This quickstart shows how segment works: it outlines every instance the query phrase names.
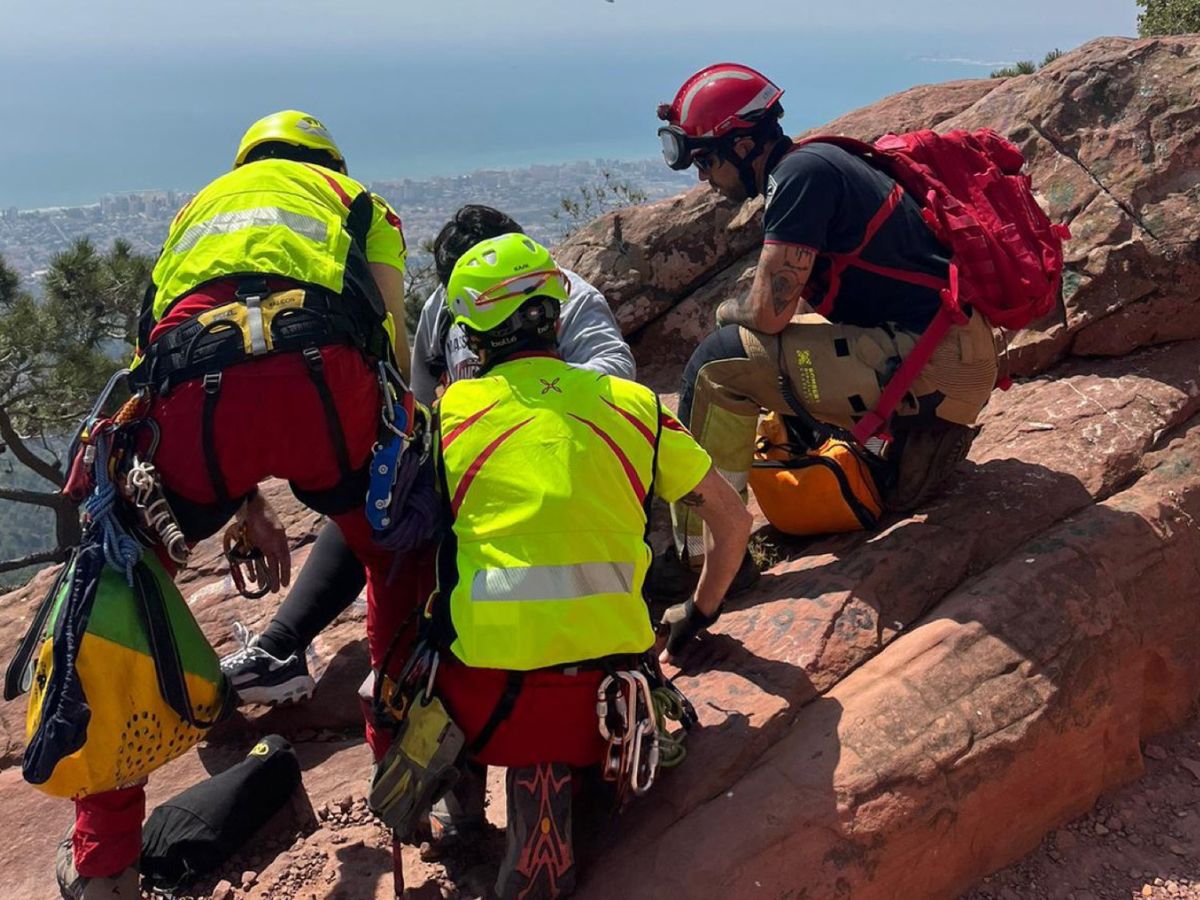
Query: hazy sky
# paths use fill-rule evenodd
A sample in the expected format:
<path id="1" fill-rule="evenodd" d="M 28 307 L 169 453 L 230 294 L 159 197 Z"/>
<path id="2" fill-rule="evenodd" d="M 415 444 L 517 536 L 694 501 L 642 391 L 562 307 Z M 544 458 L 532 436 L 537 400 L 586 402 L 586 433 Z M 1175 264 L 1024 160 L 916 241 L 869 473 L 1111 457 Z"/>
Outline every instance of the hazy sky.
<path id="1" fill-rule="evenodd" d="M 1003 4 L 947 0 L 712 0 L 458 0 L 188 0 L 4 0 L 0 5 L 0 52 L 69 52 L 98 47 L 114 52 L 133 48 L 186 53 L 212 45 L 241 46 L 252 64 L 254 47 L 268 44 L 328 48 L 344 46 L 379 49 L 463 43 L 490 45 L 501 56 L 516 52 L 538 53 L 540 40 L 582 41 L 658 36 L 665 41 L 686 33 L 752 32 L 763 27 L 798 35 L 797 52 L 804 52 L 803 35 L 831 29 L 892 28 L 906 32 L 999 31 L 1050 35 L 1066 32 L 1090 35 L 1133 34 L 1136 20 L 1135 0 L 1007 0 Z"/>
<path id="2" fill-rule="evenodd" d="M 657 155 L 655 104 L 669 100 L 684 78 L 705 64 L 727 59 L 758 67 L 785 89 L 786 126 L 796 132 L 915 84 L 978 77 L 1018 59 L 1040 60 L 1053 47 L 1068 50 L 1098 35 L 1131 35 L 1137 26 L 1135 0 L 1011 0 L 988 4 L 958 0 L 534 0 L 111 0 L 0 0 L 0 208 L 91 202 L 104 193 L 152 187 L 194 189 L 223 170 L 245 125 L 275 108 L 302 108 L 321 117 L 335 134 L 356 175 L 368 179 L 462 173 L 476 168 L 595 158 L 646 159 Z"/>

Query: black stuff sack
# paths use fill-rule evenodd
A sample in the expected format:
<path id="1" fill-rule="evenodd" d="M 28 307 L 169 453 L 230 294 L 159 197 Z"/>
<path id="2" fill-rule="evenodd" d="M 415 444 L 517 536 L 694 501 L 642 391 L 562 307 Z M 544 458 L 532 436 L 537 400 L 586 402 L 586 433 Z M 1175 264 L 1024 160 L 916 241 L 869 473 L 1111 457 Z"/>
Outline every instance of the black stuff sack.
<path id="1" fill-rule="evenodd" d="M 301 781 L 300 767 L 292 746 L 280 735 L 269 735 L 258 742 L 243 761 L 186 790 L 154 809 L 143 828 L 141 867 L 143 877 L 156 892 L 172 892 L 218 867 L 247 843 L 253 834 L 287 803 Z"/>

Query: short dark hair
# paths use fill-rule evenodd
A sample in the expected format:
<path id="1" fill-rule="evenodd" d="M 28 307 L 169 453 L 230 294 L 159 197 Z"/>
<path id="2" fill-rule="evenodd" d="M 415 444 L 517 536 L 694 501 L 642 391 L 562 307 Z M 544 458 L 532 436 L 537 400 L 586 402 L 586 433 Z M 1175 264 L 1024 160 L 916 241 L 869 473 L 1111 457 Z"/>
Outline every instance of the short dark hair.
<path id="1" fill-rule="evenodd" d="M 524 232 L 521 226 L 505 213 L 486 205 L 468 204 L 461 207 L 443 227 L 434 240 L 434 261 L 438 278 L 443 287 L 447 286 L 454 267 L 461 256 L 479 242 L 506 234 Z"/>
<path id="2" fill-rule="evenodd" d="M 248 152 L 243 164 L 249 163 L 265 159 L 282 159 L 318 165 L 342 173 L 346 171 L 344 163 L 326 150 L 305 147 L 283 141 L 268 141 L 256 146 Z"/>

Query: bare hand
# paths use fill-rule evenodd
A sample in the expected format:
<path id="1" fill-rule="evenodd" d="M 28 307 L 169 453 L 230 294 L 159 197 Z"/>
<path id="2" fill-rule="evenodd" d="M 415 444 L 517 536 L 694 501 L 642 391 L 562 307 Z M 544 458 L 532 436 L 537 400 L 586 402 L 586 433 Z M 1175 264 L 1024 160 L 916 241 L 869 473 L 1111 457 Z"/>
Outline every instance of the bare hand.
<path id="1" fill-rule="evenodd" d="M 244 529 L 244 537 L 248 544 L 262 553 L 262 558 L 254 561 L 250 576 L 260 587 L 267 587 L 272 593 L 290 584 L 291 555 L 286 530 L 275 511 L 261 493 L 255 493 L 244 505 L 231 529 Z"/>

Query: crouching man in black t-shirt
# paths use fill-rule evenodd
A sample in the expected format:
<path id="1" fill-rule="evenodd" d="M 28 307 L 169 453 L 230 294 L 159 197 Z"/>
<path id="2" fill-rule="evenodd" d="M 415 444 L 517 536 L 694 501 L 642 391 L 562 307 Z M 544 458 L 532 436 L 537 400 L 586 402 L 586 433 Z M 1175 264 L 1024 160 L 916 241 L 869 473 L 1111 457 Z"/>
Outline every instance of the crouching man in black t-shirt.
<path id="1" fill-rule="evenodd" d="M 778 379 L 784 373 L 795 399 L 817 420 L 848 429 L 875 405 L 884 386 L 939 309 L 939 290 L 948 277 L 949 254 L 924 224 L 918 203 L 907 194 L 895 195 L 896 182 L 855 155 L 827 142 L 795 146 L 779 127 L 781 90 L 758 72 L 733 63 L 705 67 L 686 81 L 671 104 L 659 107 L 664 157 L 675 170 L 696 166 L 700 178 L 729 200 L 742 201 L 764 193 L 764 245 L 748 297 L 727 299 L 717 310 L 718 329 L 698 346 L 685 369 L 678 413 L 730 483 L 740 490 L 746 488 L 759 409 L 793 412 Z M 892 508 L 912 508 L 928 498 L 965 455 L 973 435 L 972 426 L 996 383 L 997 357 L 991 329 L 980 315 L 972 315 L 965 325 L 953 327 L 910 388 L 892 420 L 901 477 L 889 498 Z M 682 505 L 674 508 L 675 548 L 656 568 L 649 588 L 663 595 L 684 591 L 704 552 L 699 520 Z M 823 317 L 813 312 L 827 296 L 834 302 Z"/>

